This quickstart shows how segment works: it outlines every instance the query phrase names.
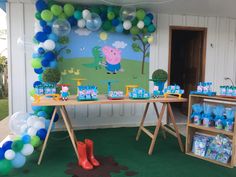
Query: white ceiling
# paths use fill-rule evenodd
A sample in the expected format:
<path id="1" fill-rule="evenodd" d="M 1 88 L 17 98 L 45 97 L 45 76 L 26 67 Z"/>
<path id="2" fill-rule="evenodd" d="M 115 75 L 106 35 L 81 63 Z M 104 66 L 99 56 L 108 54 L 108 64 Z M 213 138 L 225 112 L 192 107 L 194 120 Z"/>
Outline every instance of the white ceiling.
<path id="1" fill-rule="evenodd" d="M 58 0 L 60 1 L 69 2 L 73 2 L 87 4 L 93 3 L 94 4 L 105 4 L 109 5 L 110 4 L 123 6 L 121 5 L 132 5 L 136 4 L 137 7 L 141 7 L 149 9 L 155 12 L 167 13 L 178 14 L 197 15 L 208 16 L 216 16 L 227 17 L 236 18 L 236 0 Z M 7 0 L 10 1 L 16 1 L 20 2 L 25 1 L 36 1 L 34 0 Z"/>

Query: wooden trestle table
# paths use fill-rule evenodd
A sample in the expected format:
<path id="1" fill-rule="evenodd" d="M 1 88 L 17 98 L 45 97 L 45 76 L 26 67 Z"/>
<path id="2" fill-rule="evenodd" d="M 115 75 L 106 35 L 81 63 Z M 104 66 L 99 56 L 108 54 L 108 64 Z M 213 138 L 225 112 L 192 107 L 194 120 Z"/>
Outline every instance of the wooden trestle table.
<path id="1" fill-rule="evenodd" d="M 141 120 L 139 128 L 137 133 L 136 140 L 138 140 L 140 136 L 142 131 L 148 135 L 151 139 L 151 144 L 149 148 L 148 154 L 151 155 L 153 151 L 157 136 L 160 128 L 162 128 L 164 137 L 165 137 L 165 131 L 175 136 L 178 140 L 179 145 L 182 152 L 184 152 L 184 148 L 175 120 L 171 106 L 171 103 L 179 103 L 188 101 L 184 98 L 180 98 L 173 96 L 169 96 L 166 98 L 163 97 L 146 99 L 132 99 L 126 98 L 122 100 L 109 100 L 103 95 L 99 95 L 98 100 L 94 101 L 77 101 L 76 96 L 70 96 L 68 101 L 60 101 L 45 97 L 42 97 L 39 102 L 33 102 L 32 105 L 35 106 L 55 106 L 46 137 L 44 142 L 42 148 L 38 162 L 39 165 L 42 160 L 53 124 L 55 116 L 58 110 L 60 112 L 64 122 L 74 149 L 76 155 L 79 160 L 76 144 L 77 140 L 75 135 L 74 130 L 67 112 L 66 106 L 77 105 L 85 105 L 100 104 L 98 105 L 107 104 L 133 104 L 144 103 L 146 104 L 143 116 Z M 157 119 L 156 125 L 153 135 L 149 130 L 144 127 L 144 123 L 150 104 L 153 104 Z M 167 118 L 171 117 L 170 120 L 173 124 L 174 130 L 169 128 L 166 126 L 162 125 L 162 120 L 167 107 L 168 114 Z M 161 113 L 159 114 L 156 103 L 162 103 Z"/>

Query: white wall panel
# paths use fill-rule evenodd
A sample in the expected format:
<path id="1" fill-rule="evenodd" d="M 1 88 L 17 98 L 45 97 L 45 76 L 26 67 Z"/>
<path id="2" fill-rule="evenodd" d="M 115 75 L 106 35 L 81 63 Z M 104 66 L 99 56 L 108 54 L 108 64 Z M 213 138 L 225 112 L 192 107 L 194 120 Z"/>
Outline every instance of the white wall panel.
<path id="1" fill-rule="evenodd" d="M 216 90 L 222 84 L 228 84 L 222 80 L 226 77 L 231 77 L 235 82 L 236 60 L 235 52 L 236 46 L 236 19 L 213 17 L 166 14 L 158 14 L 156 19 L 157 31 L 154 35 L 155 40 L 151 47 L 149 75 L 151 78 L 151 74 L 155 69 L 160 68 L 168 70 L 169 32 L 169 26 L 184 26 L 207 27 L 207 41 L 206 64 L 206 72 L 205 81 L 214 81 Z M 10 73 L 9 77 L 11 92 L 10 91 L 12 112 L 32 110 L 30 104 L 31 102 L 28 93 L 32 86 L 33 81 L 37 79 L 31 67 L 31 60 L 32 50 L 26 48 L 23 50 L 16 44 L 17 38 L 24 36 L 32 37 L 34 32 L 34 6 L 32 2 L 27 4 L 17 3 L 12 2 L 8 6 L 9 19 L 8 17 L 10 40 Z M 97 105 L 89 106 L 85 105 L 77 107 L 73 106 L 68 106 L 68 111 L 74 126 L 81 128 L 113 127 L 120 126 L 134 126 L 139 124 L 145 105 L 141 104 L 129 104 L 125 105 Z M 151 125 L 156 122 L 156 118 L 154 115 L 153 105 L 150 105 L 151 110 L 148 114 L 147 124 Z M 151 89 L 153 84 L 150 81 L 150 87 Z M 61 127 L 62 123 L 58 126 Z"/>

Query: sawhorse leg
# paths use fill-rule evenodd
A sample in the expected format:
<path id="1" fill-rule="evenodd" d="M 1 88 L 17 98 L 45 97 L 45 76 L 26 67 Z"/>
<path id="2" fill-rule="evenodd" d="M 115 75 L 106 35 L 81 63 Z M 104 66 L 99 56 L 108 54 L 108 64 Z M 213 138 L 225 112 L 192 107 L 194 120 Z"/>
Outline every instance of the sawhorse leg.
<path id="1" fill-rule="evenodd" d="M 53 113 L 49 126 L 47 132 L 44 142 L 42 148 L 39 158 L 38 163 L 38 165 L 40 165 L 45 151 L 48 139 L 49 139 L 49 137 L 52 127 L 55 117 L 57 111 L 57 107 L 55 107 Z"/>
<path id="2" fill-rule="evenodd" d="M 67 130 L 69 134 L 74 150 L 77 157 L 79 159 L 78 153 L 77 150 L 77 146 L 76 144 L 77 142 L 72 125 L 68 116 L 68 114 L 66 110 L 65 106 L 60 106 L 59 109 L 60 111 L 64 122 Z M 50 123 L 47 134 L 45 140 L 43 144 L 42 150 L 40 154 L 39 160 L 38 161 L 38 165 L 40 165 L 45 151 L 48 140 L 52 127 L 52 125 L 54 121 L 56 113 L 58 108 L 56 107 L 55 107 Z"/>

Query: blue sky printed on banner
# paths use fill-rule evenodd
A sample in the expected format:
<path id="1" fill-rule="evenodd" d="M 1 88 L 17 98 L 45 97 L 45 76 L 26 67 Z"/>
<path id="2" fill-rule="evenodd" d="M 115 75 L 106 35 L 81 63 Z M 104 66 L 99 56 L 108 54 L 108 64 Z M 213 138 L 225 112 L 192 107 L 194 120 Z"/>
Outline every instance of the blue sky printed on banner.
<path id="1" fill-rule="evenodd" d="M 92 48 L 96 46 L 101 46 L 99 47 L 108 46 L 118 48 L 122 51 L 121 52 L 122 58 L 131 60 L 135 60 L 142 61 L 142 52 L 134 52 L 132 48 L 132 45 L 134 41 L 132 39 L 132 35 L 128 35 L 115 32 L 111 33 L 101 31 L 94 32 L 89 31 L 85 29 L 74 29 L 76 30 L 71 30 L 71 32 L 69 36 L 70 40 L 70 41 L 67 48 L 71 49 L 71 53 L 69 54 L 65 54 L 64 57 L 67 58 L 75 58 L 92 57 Z M 107 39 L 105 40 L 100 38 L 100 36 L 101 32 L 107 34 Z M 145 61 L 150 61 L 147 57 Z M 140 45 L 141 47 L 141 42 Z"/>

